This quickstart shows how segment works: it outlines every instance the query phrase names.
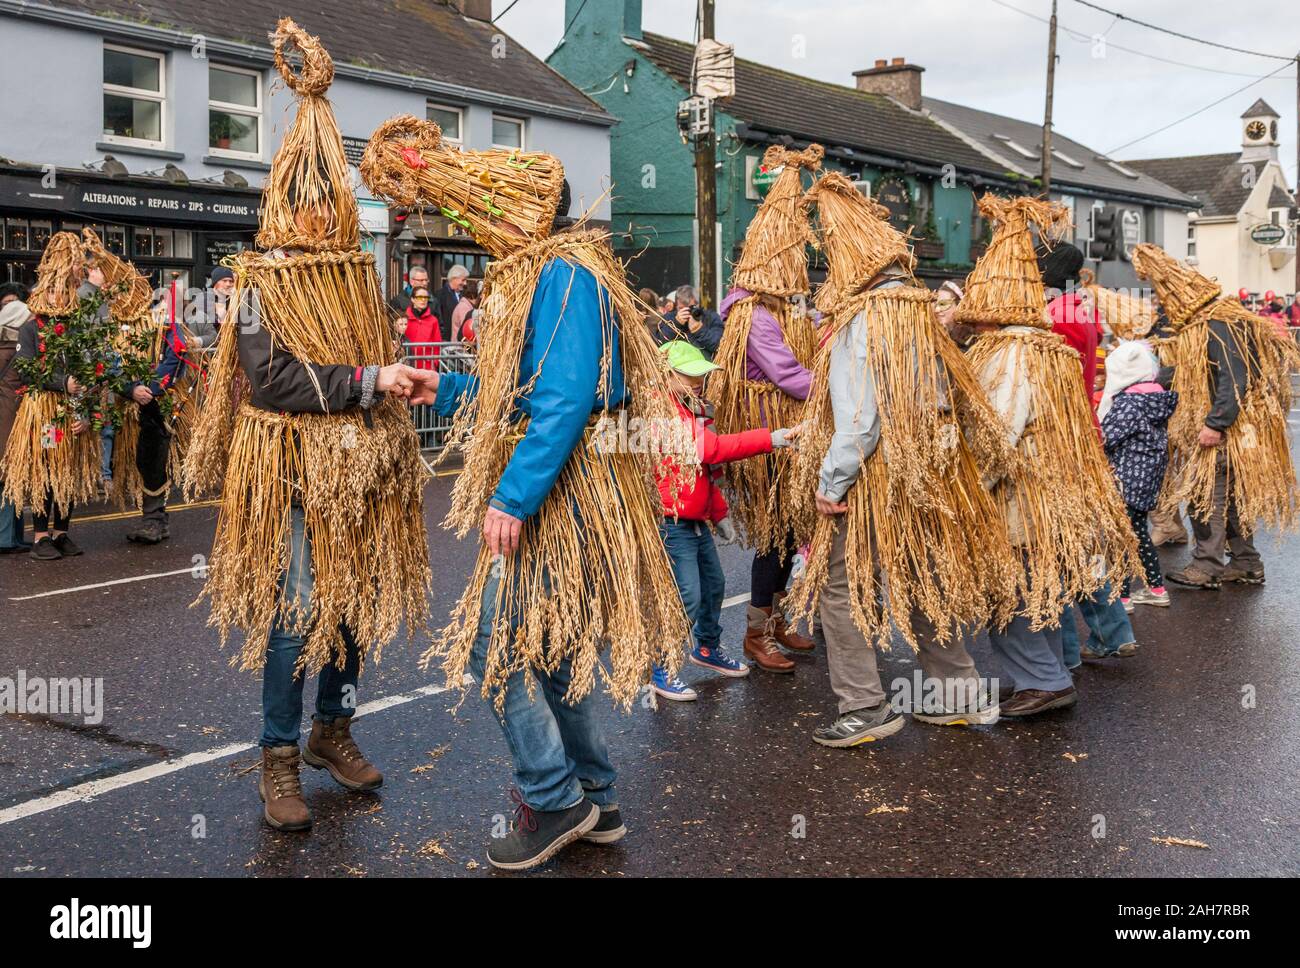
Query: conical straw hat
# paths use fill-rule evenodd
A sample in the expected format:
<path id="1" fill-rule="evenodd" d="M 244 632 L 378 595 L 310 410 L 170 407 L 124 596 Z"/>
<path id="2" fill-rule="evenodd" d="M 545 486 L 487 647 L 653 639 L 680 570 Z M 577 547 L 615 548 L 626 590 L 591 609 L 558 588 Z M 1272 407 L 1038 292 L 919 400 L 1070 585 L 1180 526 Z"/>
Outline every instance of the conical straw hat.
<path id="1" fill-rule="evenodd" d="M 816 206 L 822 247 L 828 266 L 827 276 L 815 299 L 816 308 L 825 314 L 840 299 L 860 291 L 881 271 L 892 264 L 898 264 L 910 273 L 916 263 L 906 237 L 889 223 L 887 209 L 865 197 L 844 174 L 828 171 L 818 179 L 806 195 L 807 201 Z"/>
<path id="2" fill-rule="evenodd" d="M 809 292 L 806 245 L 816 245 L 803 192 L 801 170 L 817 171 L 825 150 L 818 144 L 812 144 L 804 151 L 795 151 L 776 145 L 769 147 L 764 154 L 761 165 L 768 170 L 782 169 L 747 228 L 741 255 L 732 277 L 733 284 L 753 292 L 777 296 L 788 296 Z"/>
<path id="3" fill-rule="evenodd" d="M 1149 243 L 1143 243 L 1136 246 L 1133 253 L 1132 264 L 1139 278 L 1151 282 L 1158 300 L 1173 326 L 1180 326 L 1222 293 L 1221 285 L 1175 259 L 1159 247 Z"/>
<path id="4" fill-rule="evenodd" d="M 88 263 L 99 268 L 104 274 L 104 289 L 109 290 L 124 287 L 122 292 L 113 298 L 110 304 L 110 312 L 114 321 L 131 322 L 148 313 L 153 295 L 152 285 L 131 263 L 108 251 L 95 231 L 89 227 L 83 227 L 82 238 Z"/>
<path id="5" fill-rule="evenodd" d="M 428 206 L 437 208 L 443 216 L 467 229 L 479 244 L 495 256 L 503 257 L 550 236 L 564 187 L 564 166 L 550 154 L 512 150 L 458 151 L 442 146 L 440 130 L 434 123 L 403 114 L 384 122 L 372 135 L 360 167 L 363 181 L 375 195 L 407 207 Z"/>
<path id="6" fill-rule="evenodd" d="M 334 77 L 333 61 L 316 36 L 307 33 L 289 18 L 281 18 L 272 37 L 276 65 L 289 88 L 299 97 L 298 111 L 275 156 L 264 187 L 257 245 L 262 249 L 293 248 L 309 251 L 356 251 L 359 247 L 359 214 L 340 133 L 330 104 L 325 95 Z M 303 64 L 296 74 L 289 60 L 288 52 L 297 47 Z M 302 215 L 302 225 L 294 216 Z"/>
<path id="7" fill-rule="evenodd" d="M 85 278 L 85 253 L 78 237 L 72 232 L 62 231 L 50 236 L 37 270 L 37 281 L 27 302 L 30 312 L 40 316 L 70 316 L 79 304 L 77 290 Z"/>
<path id="8" fill-rule="evenodd" d="M 1022 325 L 1050 329 L 1052 323 L 1047 319 L 1045 294 L 1030 226 L 1035 225 L 1043 235 L 1055 238 L 1069 225 L 1069 211 L 1061 205 L 1025 196 L 1009 199 L 986 193 L 979 201 L 979 211 L 986 218 L 997 221 L 997 225 L 987 251 L 979 260 L 967 279 L 966 293 L 955 313 L 954 321 L 999 326 Z"/>

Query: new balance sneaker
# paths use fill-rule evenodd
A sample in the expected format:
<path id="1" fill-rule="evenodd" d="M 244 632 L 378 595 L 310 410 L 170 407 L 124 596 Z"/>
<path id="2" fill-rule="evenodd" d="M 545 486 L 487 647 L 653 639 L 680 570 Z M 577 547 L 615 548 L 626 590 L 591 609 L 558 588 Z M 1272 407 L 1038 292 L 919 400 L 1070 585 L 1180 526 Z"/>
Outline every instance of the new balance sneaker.
<path id="1" fill-rule="evenodd" d="M 743 677 L 749 675 L 750 667 L 744 663 L 732 658 L 720 646 L 698 646 L 689 654 L 689 660 L 694 664 L 715 671 L 724 676 L 735 677 Z"/>
<path id="2" fill-rule="evenodd" d="M 831 725 L 817 728 L 813 734 L 814 741 L 820 745 L 837 748 L 850 747 L 884 738 L 901 730 L 905 724 L 905 717 L 894 710 L 886 700 L 875 706 L 843 713 Z"/>
<path id="3" fill-rule="evenodd" d="M 974 709 L 969 711 L 950 711 L 946 708 L 941 711 L 912 710 L 912 717 L 920 722 L 936 725 L 969 726 L 978 725 L 991 725 L 997 723 L 1000 717 L 1000 705 L 991 701 L 987 694 L 981 693 Z"/>
<path id="4" fill-rule="evenodd" d="M 657 666 L 653 670 L 652 687 L 655 693 L 666 699 L 674 701 L 692 701 L 697 699 L 697 693 L 677 677 L 669 678 L 663 669 Z"/>
<path id="5" fill-rule="evenodd" d="M 516 795 L 516 809 L 511 831 L 504 837 L 497 839 L 487 848 L 487 859 L 492 866 L 507 870 L 525 870 L 541 865 L 565 847 L 581 838 L 599 823 L 601 812 L 596 804 L 584 798 L 570 808 L 553 811 L 533 810 Z"/>
<path id="6" fill-rule="evenodd" d="M 615 843 L 626 835 L 627 829 L 623 823 L 619 808 L 615 805 L 600 808 L 600 815 L 597 824 L 581 837 L 583 841 L 603 845 Z"/>
<path id="7" fill-rule="evenodd" d="M 1147 605 L 1167 608 L 1170 604 L 1170 597 L 1168 592 L 1164 587 L 1157 589 L 1142 588 L 1134 591 L 1132 595 L 1131 600 L 1134 605 Z"/>

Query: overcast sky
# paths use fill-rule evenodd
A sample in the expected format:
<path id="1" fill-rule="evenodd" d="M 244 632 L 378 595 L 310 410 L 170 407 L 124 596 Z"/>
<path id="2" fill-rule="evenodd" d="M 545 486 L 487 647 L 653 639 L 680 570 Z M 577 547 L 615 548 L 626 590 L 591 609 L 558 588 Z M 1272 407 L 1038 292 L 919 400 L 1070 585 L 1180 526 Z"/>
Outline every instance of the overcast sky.
<path id="1" fill-rule="evenodd" d="M 876 58 L 901 57 L 924 68 L 924 94 L 1039 123 L 1043 118 L 1048 0 L 716 0 L 717 39 L 734 44 L 738 56 L 827 81 L 852 85 L 852 71 L 870 66 Z M 1121 159 L 1239 151 L 1241 114 L 1260 96 L 1281 114 L 1282 158 L 1290 185 L 1296 184 L 1296 84 L 1294 63 L 1235 53 L 1176 38 L 1099 13 L 1073 0 L 1060 0 L 1054 127 L 1064 135 Z M 1185 0 L 1096 0 L 1099 5 L 1160 26 L 1227 45 L 1292 57 L 1300 48 L 1300 23 L 1291 0 L 1234 0 L 1229 4 L 1190 3 Z M 498 23 L 508 33 L 543 59 L 553 50 L 563 31 L 564 0 L 520 0 Z M 644 0 L 643 28 L 677 38 L 693 40 L 696 0 Z M 1121 147 L 1210 104 L 1281 66 L 1277 76 L 1259 82 L 1198 115 L 1126 147 Z M 500 15 L 510 0 L 493 0 L 494 15 Z M 1103 36 L 1104 56 L 1096 56 L 1098 35 Z M 588 0 L 610 5 L 623 0 Z M 801 42 L 805 56 L 795 56 Z"/>

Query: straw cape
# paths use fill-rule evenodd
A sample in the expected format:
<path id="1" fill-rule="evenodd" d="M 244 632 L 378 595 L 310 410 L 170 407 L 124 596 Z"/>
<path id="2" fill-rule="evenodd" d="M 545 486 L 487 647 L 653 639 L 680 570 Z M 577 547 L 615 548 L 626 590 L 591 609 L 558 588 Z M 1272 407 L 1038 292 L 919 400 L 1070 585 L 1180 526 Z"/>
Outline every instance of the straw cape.
<path id="1" fill-rule="evenodd" d="M 1150 281 L 1171 323 L 1172 336 L 1158 343 L 1163 362 L 1174 367 L 1173 389 L 1179 393 L 1179 404 L 1169 425 L 1171 459 L 1160 501 L 1162 509 L 1172 509 L 1185 501 L 1201 508 L 1211 508 L 1218 456 L 1226 460 L 1228 488 L 1244 530 L 1252 531 L 1260 521 L 1279 528 L 1294 528 L 1300 519 L 1300 496 L 1290 451 L 1287 418 L 1291 403 L 1291 373 L 1300 367 L 1300 350 L 1292 340 L 1280 337 L 1271 322 L 1248 311 L 1232 298 L 1219 295 L 1219 285 L 1182 264 L 1156 246 L 1143 243 L 1135 248 L 1133 264 L 1140 277 Z M 1212 407 L 1210 341 L 1225 339 L 1211 328 L 1211 320 L 1225 325 L 1232 352 L 1249 361 L 1246 394 L 1237 398 L 1241 411 L 1219 447 L 1201 448 L 1197 438 Z"/>
<path id="2" fill-rule="evenodd" d="M 1088 395 L 1081 391 L 1079 354 L 1051 332 L 1030 227 L 1054 237 L 1069 220 L 1064 207 L 1033 198 L 1003 199 L 985 195 L 979 202 L 982 214 L 999 221 L 988 249 L 967 279 L 966 296 L 954 314 L 958 321 L 998 325 L 1001 329 L 977 335 L 968 360 L 997 408 L 1009 407 L 1018 393 L 1027 393 L 1029 419 L 1017 442 L 1017 464 L 994 485 L 994 496 L 1002 503 L 1012 543 L 1021 548 L 1027 562 L 1021 586 L 1022 612 L 1035 627 L 1058 624 L 1064 604 L 1096 592 L 1109 580 L 1117 590 L 1125 576 L 1141 573 L 1136 540 L 1089 411 Z"/>
<path id="3" fill-rule="evenodd" d="M 675 428 L 677 417 L 669 388 L 667 366 L 640 320 L 643 314 L 604 232 L 575 230 L 550 235 L 563 172 L 556 158 L 497 152 L 455 152 L 442 147 L 436 125 L 407 115 L 389 120 L 374 133 L 361 165 L 362 177 L 374 193 L 405 203 L 458 209 L 479 241 L 499 256 L 488 268 L 483 287 L 476 363 L 477 393 L 459 408 L 449 439 L 464 460 L 445 525 L 462 537 L 482 526 L 489 502 L 524 430 L 514 411 L 532 383 L 517 386 L 530 309 L 542 270 L 555 259 L 588 270 L 610 297 L 613 315 L 602 314 L 601 397 L 606 400 L 617 351 L 629 393 L 625 411 L 596 414 L 537 514 L 524 522 L 519 547 L 504 565 L 511 578 L 497 583 L 496 617 L 487 651 L 482 695 L 504 704 L 506 680 L 519 669 L 552 672 L 564 658 L 572 660 L 572 680 L 564 701 L 575 702 L 589 694 L 599 676 L 616 702 L 629 707 L 657 663 L 675 671 L 690 631 L 658 528 L 663 512 L 653 473 L 661 460 L 694 463 L 696 456 L 673 449 L 671 435 L 641 434 L 641 447 L 609 446 L 618 426 Z M 494 556 L 483 544 L 464 594 L 422 664 L 440 660 L 450 686 L 460 686 L 479 627 L 485 589 L 493 578 Z M 473 204 L 479 190 L 494 192 L 490 206 Z M 608 643 L 608 670 L 598 658 Z M 527 677 L 531 695 L 536 679 Z"/>
<path id="4" fill-rule="evenodd" d="M 1122 341 L 1146 339 L 1157 322 L 1156 310 L 1150 299 L 1126 291 L 1111 289 L 1097 285 L 1092 269 L 1083 269 L 1080 273 L 1081 289 L 1090 295 L 1104 324 Z"/>
<path id="5" fill-rule="evenodd" d="M 934 314 L 932 293 L 915 282 L 888 288 L 866 289 L 884 269 L 895 265 L 909 275 L 915 262 L 905 237 L 888 224 L 885 210 L 864 198 L 844 175 L 828 173 L 807 194 L 817 210 L 829 272 L 821 303 L 830 318 L 830 336 L 818 354 L 804 432 L 796 461 L 796 494 L 810 501 L 835 430 L 829 382 L 831 353 L 856 318 L 863 316 L 867 375 L 875 389 L 880 421 L 880 446 L 862 461 L 861 475 L 845 496 L 849 511 L 840 518 L 818 515 L 805 571 L 786 597 L 797 614 L 813 616 L 828 576 L 831 545 L 837 527 L 846 527 L 846 558 L 853 619 L 868 640 L 888 649 L 894 624 L 913 648 L 918 647 L 911 619 L 917 610 L 934 624 L 942 642 L 949 640 L 960 625 L 982 626 L 1008 620 L 1014 611 L 1019 562 L 1007 538 L 1001 509 L 981 483 L 985 475 L 1005 472 L 1012 459 L 999 416 L 988 404 L 973 372 Z"/>
<path id="6" fill-rule="evenodd" d="M 419 458 L 417 437 L 405 404 L 390 396 L 366 411 L 283 414 L 252 407 L 236 355 L 240 326 L 223 326 L 209 377 L 209 389 L 182 472 L 187 495 L 219 489 L 221 508 L 204 596 L 212 602 L 209 623 L 220 630 L 223 642 L 234 627 L 247 636 L 241 654 L 231 658 L 247 670 L 262 666 L 268 634 L 277 616 L 291 634 L 306 636 L 301 662 L 308 673 L 346 660 L 340 625 L 349 627 L 365 661 L 376 659 L 405 622 L 409 635 L 427 622 L 430 579 L 421 497 L 427 475 Z M 277 350 L 311 364 L 388 365 L 398 358 L 372 256 L 359 250 L 357 209 L 338 129 L 325 94 L 333 75 L 332 61 L 318 41 L 287 18 L 280 21 L 273 39 L 278 69 L 299 100 L 299 110 L 275 158 L 264 194 L 259 244 L 279 251 L 242 253 L 232 261 L 237 285 L 230 306 L 254 305 Z M 301 506 L 312 552 L 313 590 L 306 611 L 284 597 L 279 581 L 289 558 L 291 506 Z M 303 71 L 295 75 L 287 56 L 292 45 L 302 53 Z"/>
<path id="7" fill-rule="evenodd" d="M 802 367 L 812 369 L 818 341 L 811 319 L 786 297 L 808 293 L 807 246 L 816 244 L 803 191 L 802 170 L 818 171 L 824 151 L 815 143 L 800 152 L 773 145 L 763 155 L 764 168 L 780 171 L 747 230 L 741 257 L 733 274 L 732 285 L 752 293 L 732 306 L 714 362 L 721 368 L 710 376 L 706 394 L 715 407 L 715 427 L 720 434 L 736 433 L 759 426 L 790 427 L 802 421 L 805 405 L 765 379 L 751 380 L 748 375 L 748 344 L 755 310 L 761 303 L 777 319 L 785 342 Z M 750 543 L 760 554 L 787 549 L 791 533 L 801 540 L 811 532 L 815 519 L 806 506 L 800 513 L 788 499 L 794 455 L 785 450 L 725 464 L 724 477 L 731 499 L 732 516 L 739 519 Z"/>
<path id="8" fill-rule="evenodd" d="M 101 441 L 98 433 L 86 432 L 75 436 L 68 429 L 68 396 L 64 393 L 31 385 L 23 394 L 0 466 L 5 498 L 18 507 L 42 508 L 51 492 L 55 506 L 66 513 L 73 504 L 90 502 L 98 496 L 101 476 Z M 85 257 L 80 240 L 71 232 L 59 232 L 51 236 L 37 270 L 37 282 L 28 301 L 29 310 L 42 321 L 41 326 L 74 325 L 83 304 L 76 291 L 84 278 Z"/>

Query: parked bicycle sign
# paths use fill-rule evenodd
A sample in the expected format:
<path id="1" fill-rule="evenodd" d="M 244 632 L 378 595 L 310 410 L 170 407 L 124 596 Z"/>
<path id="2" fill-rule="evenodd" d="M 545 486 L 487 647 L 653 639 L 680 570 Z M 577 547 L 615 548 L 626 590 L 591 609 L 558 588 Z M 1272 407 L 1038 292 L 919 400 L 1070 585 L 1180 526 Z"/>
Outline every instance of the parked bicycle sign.
<path id="1" fill-rule="evenodd" d="M 1256 243 L 1267 246 L 1275 245 L 1282 241 L 1286 235 L 1285 227 L 1271 223 L 1263 223 L 1250 228 L 1250 237 Z"/>

